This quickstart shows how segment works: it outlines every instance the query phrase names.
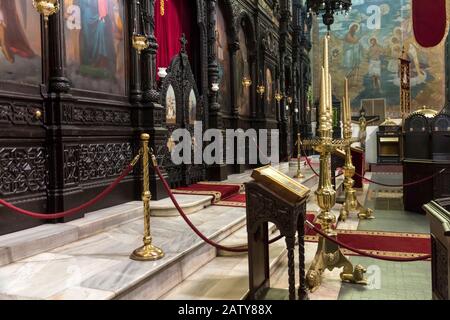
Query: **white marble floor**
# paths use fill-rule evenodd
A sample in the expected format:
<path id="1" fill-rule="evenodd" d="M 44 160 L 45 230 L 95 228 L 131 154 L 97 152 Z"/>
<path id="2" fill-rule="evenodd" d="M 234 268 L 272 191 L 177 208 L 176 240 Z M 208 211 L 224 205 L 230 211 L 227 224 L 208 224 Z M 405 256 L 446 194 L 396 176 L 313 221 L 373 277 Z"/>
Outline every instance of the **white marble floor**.
<path id="1" fill-rule="evenodd" d="M 147 299 L 170 298 L 174 288 L 181 285 L 189 292 L 182 296 L 188 298 L 200 281 L 205 289 L 203 298 L 241 298 L 246 294 L 248 261 L 245 255 L 218 257 L 215 249 L 205 243 L 194 234 L 180 217 L 152 217 L 151 226 L 154 244 L 164 249 L 166 256 L 161 260 L 153 262 L 140 262 L 129 260 L 129 254 L 142 243 L 143 223 L 140 210 L 136 210 L 135 204 L 130 207 L 129 219 L 122 221 L 117 225 L 109 224 L 110 227 L 92 234 L 87 224 L 81 220 L 62 225 L 61 228 L 68 228 L 68 235 L 63 242 L 58 238 L 45 237 L 46 243 L 55 241 L 45 252 L 32 255 L 33 251 L 29 252 L 29 257 L 22 259 L 18 256 L 15 260 L 4 262 L 9 264 L 0 267 L 0 299 Z M 210 206 L 190 216 L 194 224 L 207 236 L 219 242 L 245 226 L 245 208 Z M 272 270 L 283 263 L 284 243 L 281 241 L 271 246 Z M 250 170 L 243 174 L 231 176 L 228 182 L 244 182 L 249 180 Z M 306 177 L 305 184 L 314 183 L 312 171 L 303 168 Z M 290 167 L 286 164 L 281 164 L 280 169 L 286 173 L 293 175 L 296 167 Z M 314 211 L 318 208 L 312 195 L 308 203 L 308 211 Z M 357 223 L 351 216 L 347 222 L 346 228 L 356 228 Z M 307 247 L 308 257 L 315 251 L 313 243 Z M 79 231 L 84 229 L 84 236 L 80 238 Z M 111 214 L 106 208 L 103 215 Z M 333 296 L 328 291 L 324 296 Z M 200 291 L 195 291 L 197 299 Z M 212 268 L 204 269 L 207 264 Z M 75 234 L 70 239 L 71 231 Z M 5 249 L 2 244 L 0 252 Z"/>

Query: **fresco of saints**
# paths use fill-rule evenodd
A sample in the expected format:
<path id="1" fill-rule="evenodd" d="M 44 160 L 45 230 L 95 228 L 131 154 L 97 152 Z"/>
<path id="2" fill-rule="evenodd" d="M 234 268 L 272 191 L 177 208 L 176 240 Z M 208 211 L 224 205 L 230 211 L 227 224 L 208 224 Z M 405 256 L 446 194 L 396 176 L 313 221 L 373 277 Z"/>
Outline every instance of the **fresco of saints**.
<path id="1" fill-rule="evenodd" d="M 360 43 L 360 39 L 357 35 L 360 28 L 359 24 L 354 23 L 350 25 L 349 30 L 343 39 L 344 43 L 344 56 L 343 65 L 347 72 L 347 78 L 353 78 L 358 81 L 360 64 L 361 63 L 362 47 Z"/>
<path id="2" fill-rule="evenodd" d="M 368 50 L 369 63 L 369 67 L 368 74 L 371 77 L 373 89 L 381 91 L 381 57 L 383 54 L 383 49 L 378 43 L 377 39 L 373 36 L 370 40 L 370 46 Z"/>
<path id="3" fill-rule="evenodd" d="M 81 31 L 80 38 L 81 72 L 94 77 L 104 78 L 111 76 L 111 71 L 116 72 L 116 54 L 114 46 L 114 10 L 112 1 L 108 0 L 78 0 L 81 8 Z"/>
<path id="4" fill-rule="evenodd" d="M 15 56 L 21 56 L 19 57 L 30 59 L 36 56 L 29 43 L 19 18 L 15 0 L 10 0 L 6 1 L 0 1 L 0 48 L 1 52 L 7 61 L 11 63 L 15 63 Z"/>

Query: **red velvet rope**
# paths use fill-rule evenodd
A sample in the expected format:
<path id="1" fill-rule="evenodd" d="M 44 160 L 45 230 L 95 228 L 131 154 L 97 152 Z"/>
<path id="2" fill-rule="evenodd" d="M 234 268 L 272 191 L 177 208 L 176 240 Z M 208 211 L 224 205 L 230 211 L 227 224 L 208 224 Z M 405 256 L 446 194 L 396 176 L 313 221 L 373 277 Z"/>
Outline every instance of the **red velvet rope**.
<path id="1" fill-rule="evenodd" d="M 319 176 L 319 174 L 313 167 L 309 159 L 309 158 L 303 150 L 304 149 L 301 149 L 304 156 L 308 165 L 313 172 L 316 176 Z M 335 178 L 337 178 L 343 175 L 345 173 L 341 172 L 337 175 L 335 175 Z"/>
<path id="2" fill-rule="evenodd" d="M 171 190 L 171 189 L 166 180 L 163 176 L 158 166 L 156 165 L 152 165 L 159 178 L 162 181 L 164 188 L 175 206 L 179 213 L 183 219 L 188 225 L 203 241 L 212 246 L 220 250 L 231 252 L 239 253 L 248 252 L 248 247 L 237 247 L 233 248 L 224 246 L 217 243 L 205 236 L 190 220 L 187 216 L 184 211 L 179 204 Z M 269 245 L 283 238 L 284 236 L 280 235 L 269 241 Z"/>
<path id="3" fill-rule="evenodd" d="M 19 208 L 8 202 L 0 198 L 0 204 L 11 210 L 16 212 L 33 218 L 49 220 L 52 219 L 56 219 L 66 217 L 77 213 L 93 205 L 101 200 L 111 193 L 116 186 L 133 170 L 133 165 L 129 164 L 119 177 L 115 179 L 111 185 L 110 185 L 94 198 L 78 207 L 66 211 L 50 214 L 38 213 L 26 210 Z"/>
<path id="4" fill-rule="evenodd" d="M 371 183 L 376 184 L 381 186 L 390 187 L 408 187 L 420 184 L 427 181 L 432 179 L 437 176 L 443 173 L 443 172 L 447 170 L 444 168 L 438 172 L 428 177 L 418 180 L 417 181 L 403 184 L 395 185 L 386 184 L 377 182 L 370 179 L 364 177 L 357 173 L 356 174 L 356 175 L 365 180 Z"/>
<path id="5" fill-rule="evenodd" d="M 342 247 L 358 254 L 364 256 L 380 260 L 395 262 L 410 262 L 426 260 L 430 259 L 432 255 L 424 255 L 419 257 L 405 258 L 386 257 L 377 255 L 371 254 L 350 246 L 330 236 L 325 233 L 320 229 L 310 222 L 306 220 L 307 226 L 325 238 L 337 244 Z"/>

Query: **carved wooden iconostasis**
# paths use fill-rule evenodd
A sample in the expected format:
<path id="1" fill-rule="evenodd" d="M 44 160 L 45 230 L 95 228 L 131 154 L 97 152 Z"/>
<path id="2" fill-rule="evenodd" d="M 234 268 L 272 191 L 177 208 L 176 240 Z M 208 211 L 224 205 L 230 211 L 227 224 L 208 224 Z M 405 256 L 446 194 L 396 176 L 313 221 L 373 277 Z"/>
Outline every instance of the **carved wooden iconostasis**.
<path id="1" fill-rule="evenodd" d="M 61 10 L 49 18 L 47 26 L 28 0 L 0 1 L 0 180 L 0 197 L 12 202 L 23 208 L 41 212 L 59 212 L 78 206 L 108 186 L 122 171 L 138 150 L 139 137 L 142 132 L 150 132 L 151 144 L 172 186 L 184 185 L 205 179 L 223 180 L 231 173 L 244 171 L 245 166 L 228 166 L 220 164 L 208 167 L 189 165 L 176 168 L 170 164 L 170 133 L 177 128 L 188 128 L 192 132 L 195 120 L 203 122 L 203 129 L 250 128 L 280 129 L 281 154 L 286 156 L 290 147 L 291 121 L 295 107 L 302 109 L 302 89 L 296 85 L 293 73 L 300 68 L 300 54 L 304 45 L 299 24 L 305 8 L 300 1 L 200 0 L 193 1 L 177 0 L 165 1 L 164 15 L 158 0 L 61 0 Z M 138 167 L 112 194 L 90 211 L 139 199 L 141 179 Z M 0 235 L 31 227 L 44 222 L 15 215 L 0 207 Z M 140 54 L 130 45 L 133 33 L 147 34 L 150 46 Z M 166 197 L 158 177 L 150 174 L 152 200 Z M 158 67 L 168 68 L 168 75 L 164 80 L 157 77 Z M 181 54 L 180 34 L 186 34 L 186 54 Z M 161 38 L 165 28 L 170 28 L 172 37 Z M 261 84 L 266 88 L 261 97 L 255 88 Z M 274 99 L 279 90 L 286 97 L 280 101 Z M 292 104 L 286 111 L 287 96 L 294 98 Z M 219 93 L 211 89 L 213 83 L 219 83 Z M 242 86 L 244 78 L 252 81 L 250 85 Z M 171 10 L 175 12 L 178 20 L 174 20 Z M 82 217 L 83 212 L 70 219 Z M 295 118 L 292 125 L 300 125 Z"/>

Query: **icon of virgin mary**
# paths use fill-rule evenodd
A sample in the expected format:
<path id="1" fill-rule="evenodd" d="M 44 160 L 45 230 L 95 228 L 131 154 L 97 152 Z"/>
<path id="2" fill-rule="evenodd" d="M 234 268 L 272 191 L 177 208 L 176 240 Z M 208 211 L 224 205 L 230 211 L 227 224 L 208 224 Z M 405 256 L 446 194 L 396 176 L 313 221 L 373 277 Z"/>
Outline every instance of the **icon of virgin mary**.
<path id="1" fill-rule="evenodd" d="M 29 43 L 19 18 L 15 0 L 10 0 L 8 1 L 0 1 L 0 49 L 7 61 L 14 64 L 16 55 L 25 58 L 31 59 L 36 55 L 33 51 Z"/>

